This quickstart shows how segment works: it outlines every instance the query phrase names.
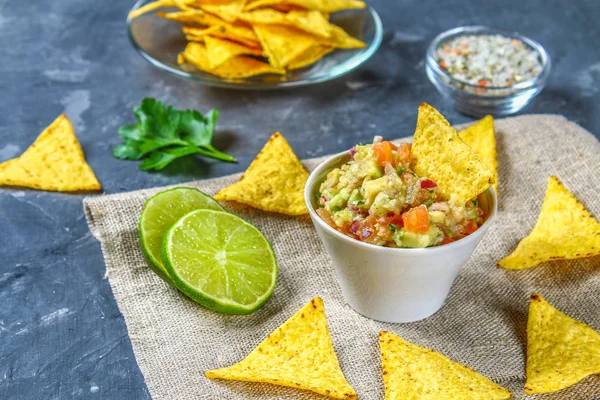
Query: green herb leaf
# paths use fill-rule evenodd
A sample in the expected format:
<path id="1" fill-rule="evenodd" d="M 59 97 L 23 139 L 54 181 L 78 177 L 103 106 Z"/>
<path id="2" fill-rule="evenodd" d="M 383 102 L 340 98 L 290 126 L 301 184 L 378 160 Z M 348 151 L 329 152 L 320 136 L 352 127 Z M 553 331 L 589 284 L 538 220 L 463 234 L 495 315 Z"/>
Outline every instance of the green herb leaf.
<path id="1" fill-rule="evenodd" d="M 126 140 L 126 142 L 121 144 L 114 148 L 112 153 L 115 158 L 123 159 L 136 160 L 140 159 L 142 157 L 142 153 L 138 150 L 138 146 L 135 142 L 130 140 Z"/>
<path id="2" fill-rule="evenodd" d="M 160 170 L 175 160 L 181 157 L 197 153 L 197 148 L 191 146 L 186 147 L 172 147 L 159 150 L 152 152 L 149 156 L 144 159 L 139 168 L 142 170 Z"/>
<path id="3" fill-rule="evenodd" d="M 117 146 L 113 151 L 113 156 L 120 159 L 140 160 L 138 159 L 145 158 L 140 168 L 144 170 L 160 170 L 177 158 L 193 154 L 199 154 L 207 157 L 229 162 L 236 162 L 235 158 L 215 148 L 211 143 L 214 133 L 219 112 L 211 109 L 204 117 L 200 112 L 193 110 L 178 110 L 170 106 L 166 106 L 161 102 L 151 98 L 145 98 L 140 105 L 134 108 L 134 114 L 139 123 L 120 127 L 118 133 L 126 142 Z"/>
<path id="4" fill-rule="evenodd" d="M 359 200 L 358 202 L 357 200 L 356 206 L 361 206 L 365 204 L 365 201 L 363 200 Z"/>
<path id="5" fill-rule="evenodd" d="M 473 199 L 472 202 L 474 206 L 478 206 L 478 201 L 477 199 Z"/>
<path id="6" fill-rule="evenodd" d="M 388 223 L 388 227 L 391 231 L 396 232 L 397 230 L 396 226 L 390 223 L 389 225 Z"/>

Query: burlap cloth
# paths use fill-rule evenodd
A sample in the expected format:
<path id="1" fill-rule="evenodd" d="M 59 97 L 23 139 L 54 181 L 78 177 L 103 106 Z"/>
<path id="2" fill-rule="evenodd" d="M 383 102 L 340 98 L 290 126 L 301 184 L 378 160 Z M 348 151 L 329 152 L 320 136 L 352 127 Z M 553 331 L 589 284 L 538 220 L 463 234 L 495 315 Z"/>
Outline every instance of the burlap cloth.
<path id="1" fill-rule="evenodd" d="M 513 250 L 520 239 L 527 235 L 535 223 L 550 175 L 557 175 L 596 217 L 600 217 L 600 143 L 587 131 L 560 116 L 548 115 L 530 115 L 496 121 L 498 147 L 500 206 L 497 218 L 479 246 L 456 280 L 444 307 L 435 315 L 423 321 L 406 324 L 385 324 L 368 319 L 353 311 L 344 301 L 334 274 L 333 266 L 308 218 L 295 218 L 227 204 L 227 208 L 256 225 L 274 245 L 280 269 L 277 286 L 270 300 L 261 310 L 250 316 L 227 316 L 204 309 L 159 279 L 147 266 L 139 246 L 137 223 L 145 199 L 164 188 L 85 198 L 84 206 L 90 230 L 101 243 L 112 290 L 126 323 L 135 355 L 153 399 L 294 399 L 321 398 L 308 392 L 263 384 L 208 380 L 204 375 L 205 370 L 227 366 L 237 362 L 314 296 L 323 297 L 332 339 L 344 374 L 362 399 L 383 399 L 383 390 L 377 332 L 387 329 L 411 342 L 434 349 L 478 371 L 512 391 L 515 399 L 524 398 L 526 327 L 529 296 L 535 290 L 562 311 L 600 330 L 600 258 L 550 263 L 525 271 L 508 271 L 496 268 L 495 263 Z M 595 375 L 564 391 L 536 398 L 600 400 L 600 376 Z M 210 195 L 239 179 L 238 175 L 189 183 Z M 305 166 L 310 170 L 318 164 L 317 159 L 305 161 Z"/>

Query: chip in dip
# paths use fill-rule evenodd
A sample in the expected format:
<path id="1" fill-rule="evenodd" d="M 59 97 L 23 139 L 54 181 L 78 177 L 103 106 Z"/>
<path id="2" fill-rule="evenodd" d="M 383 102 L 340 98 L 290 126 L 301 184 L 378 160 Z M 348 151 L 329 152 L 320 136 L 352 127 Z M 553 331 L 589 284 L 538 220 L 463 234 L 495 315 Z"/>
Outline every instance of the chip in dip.
<path id="1" fill-rule="evenodd" d="M 320 187 L 319 207 L 316 211 L 320 217 L 335 229 L 353 238 L 379 246 L 420 248 L 449 243 L 466 236 L 478 229 L 486 219 L 486 213 L 479 207 L 477 198 L 464 202 L 454 194 L 446 197 L 441 193 L 436 182 L 424 176 L 418 176 L 409 167 L 411 163 L 411 145 L 403 142 L 399 146 L 376 137 L 373 144 L 355 146 L 350 152 L 351 160 L 342 166 L 331 171 Z"/>

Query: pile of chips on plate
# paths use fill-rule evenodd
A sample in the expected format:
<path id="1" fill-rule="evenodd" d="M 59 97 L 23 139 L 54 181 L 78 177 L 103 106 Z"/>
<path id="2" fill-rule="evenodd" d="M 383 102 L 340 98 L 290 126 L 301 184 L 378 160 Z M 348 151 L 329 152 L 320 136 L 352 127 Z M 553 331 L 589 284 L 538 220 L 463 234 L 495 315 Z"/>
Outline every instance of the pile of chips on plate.
<path id="1" fill-rule="evenodd" d="M 192 67 L 226 79 L 238 79 L 265 74 L 275 74 L 284 75 L 289 71 L 309 66 L 336 49 L 348 49 L 365 48 L 365 43 L 352 37 L 341 28 L 328 20 L 331 13 L 347 9 L 359 9 L 367 7 L 363 1 L 351 0 L 158 0 L 132 11 L 128 18 L 136 18 L 146 13 L 160 9 L 156 15 L 183 24 L 182 29 L 188 43 L 184 51 L 179 54 L 177 62 L 185 68 Z"/>

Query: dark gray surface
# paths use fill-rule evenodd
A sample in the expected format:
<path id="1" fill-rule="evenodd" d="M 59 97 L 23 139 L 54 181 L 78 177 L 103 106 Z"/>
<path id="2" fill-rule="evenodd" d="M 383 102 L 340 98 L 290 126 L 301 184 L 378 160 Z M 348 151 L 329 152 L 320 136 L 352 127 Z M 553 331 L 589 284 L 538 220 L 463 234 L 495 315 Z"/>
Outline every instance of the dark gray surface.
<path id="1" fill-rule="evenodd" d="M 127 40 L 124 21 L 130 2 L 122 1 L 63 0 L 59 2 L 0 1 L 0 162 L 20 154 L 58 114 L 65 112 L 73 122 L 89 162 L 97 174 L 107 194 L 223 175 L 244 170 L 272 132 L 280 129 L 302 159 L 337 152 L 379 134 L 389 138 L 413 134 L 418 103 L 426 100 L 444 113 L 453 124 L 471 120 L 455 112 L 437 93 L 424 76 L 423 59 L 427 43 L 439 32 L 458 25 L 481 24 L 520 31 L 544 44 L 553 59 L 553 71 L 548 87 L 522 113 L 561 113 L 598 136 L 600 132 L 600 53 L 598 49 L 600 1 L 515 0 L 507 1 L 371 1 L 380 14 L 386 31 L 382 48 L 363 68 L 342 79 L 315 87 L 275 92 L 241 92 L 205 88 L 196 83 L 184 81 L 155 70 L 135 53 Z M 0 189 L 0 399 L 85 398 L 144 399 L 150 397 L 133 355 L 124 322 L 112 295 L 99 245 L 87 230 L 81 204 L 82 196 L 26 190 Z M 115 160 L 109 152 L 120 140 L 115 131 L 122 124 L 132 122 L 131 108 L 148 95 L 180 107 L 204 111 L 214 107 L 222 111 L 218 126 L 217 145 L 240 159 L 236 165 L 191 158 L 161 173 L 149 174 L 137 170 L 137 163 Z"/>

